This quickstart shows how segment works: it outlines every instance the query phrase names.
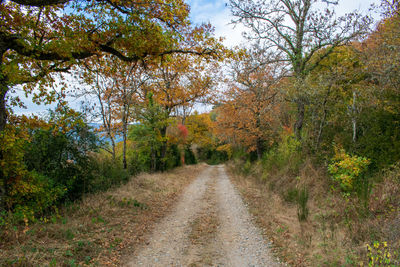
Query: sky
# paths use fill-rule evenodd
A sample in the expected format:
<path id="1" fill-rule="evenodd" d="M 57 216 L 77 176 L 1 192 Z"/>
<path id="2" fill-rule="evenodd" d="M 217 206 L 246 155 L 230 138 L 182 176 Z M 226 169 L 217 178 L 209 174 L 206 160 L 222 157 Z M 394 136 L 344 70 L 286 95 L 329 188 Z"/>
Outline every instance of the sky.
<path id="1" fill-rule="evenodd" d="M 222 36 L 226 38 L 224 44 L 229 47 L 241 44 L 246 41 L 242 37 L 242 32 L 246 30 L 244 27 L 239 26 L 235 26 L 230 23 L 232 19 L 231 13 L 229 8 L 226 4 L 230 1 L 226 0 L 188 0 L 187 2 L 191 7 L 191 12 L 190 17 L 193 23 L 200 24 L 203 22 L 210 22 L 215 28 L 215 33 L 218 37 Z M 335 7 L 335 11 L 338 16 L 341 16 L 352 11 L 357 10 L 362 13 L 366 14 L 372 4 L 379 4 L 381 0 L 339 0 L 339 4 Z M 379 19 L 379 15 L 375 15 L 374 18 Z"/>
<path id="2" fill-rule="evenodd" d="M 228 47 L 233 47 L 246 42 L 242 37 L 242 32 L 246 30 L 243 26 L 230 24 L 232 18 L 229 7 L 227 6 L 228 0 L 187 0 L 187 3 L 191 6 L 190 18 L 193 24 L 210 23 L 215 27 L 215 35 L 218 37 L 225 37 L 224 44 Z M 366 14 L 372 3 L 379 4 L 381 0 L 339 0 L 339 4 L 335 8 L 336 14 L 340 16 L 355 10 L 362 13 Z M 37 105 L 31 102 L 29 98 L 25 98 L 20 90 L 16 94 L 20 96 L 27 108 L 28 109 L 15 108 L 14 111 L 17 114 L 40 114 L 45 112 L 50 108 L 54 108 L 55 105 L 48 106 L 42 105 Z M 71 107 L 79 110 L 80 100 L 75 100 L 71 98 L 69 100 Z M 372 15 L 376 20 L 380 18 L 378 14 Z"/>

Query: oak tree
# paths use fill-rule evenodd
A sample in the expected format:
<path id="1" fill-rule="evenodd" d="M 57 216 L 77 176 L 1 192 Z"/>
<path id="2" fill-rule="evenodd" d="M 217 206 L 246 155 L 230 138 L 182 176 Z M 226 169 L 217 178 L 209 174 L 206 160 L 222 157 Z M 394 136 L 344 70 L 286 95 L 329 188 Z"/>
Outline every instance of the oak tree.
<path id="1" fill-rule="evenodd" d="M 256 50 L 238 54 L 233 59 L 231 63 L 231 82 L 222 105 L 218 108 L 219 112 L 217 123 L 217 134 L 222 141 L 229 142 L 234 142 L 238 145 L 245 147 L 249 151 L 256 151 L 258 159 L 261 159 L 264 149 L 274 141 L 274 130 L 279 108 L 278 84 L 281 79 L 281 67 L 279 63 L 273 64 L 265 64 L 266 59 L 262 50 Z"/>
<path id="2" fill-rule="evenodd" d="M 348 43 L 355 38 L 366 33 L 371 20 L 367 17 L 363 17 L 355 12 L 337 18 L 331 7 L 338 1 L 312 0 L 230 0 L 229 4 L 233 14 L 236 18 L 233 22 L 242 24 L 252 31 L 245 35 L 248 39 L 262 42 L 266 50 L 271 49 L 281 54 L 283 58 L 288 64 L 295 80 L 296 94 L 291 100 L 297 104 L 297 119 L 294 126 L 297 137 L 301 138 L 301 130 L 303 126 L 305 110 L 308 100 L 304 93 L 306 89 L 303 81 L 308 74 L 319 65 L 320 61 L 332 52 L 334 48 Z M 322 48 L 326 48 L 323 53 L 319 52 L 317 60 L 310 61 Z M 328 5 L 323 12 L 317 8 L 324 3 Z"/>

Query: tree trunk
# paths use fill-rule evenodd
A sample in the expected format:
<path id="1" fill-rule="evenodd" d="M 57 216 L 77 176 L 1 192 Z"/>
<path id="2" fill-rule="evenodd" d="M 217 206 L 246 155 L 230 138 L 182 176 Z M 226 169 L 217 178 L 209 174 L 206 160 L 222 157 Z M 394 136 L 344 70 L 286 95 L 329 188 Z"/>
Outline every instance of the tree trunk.
<path id="1" fill-rule="evenodd" d="M 122 120 L 123 120 L 123 155 L 123 167 L 126 171 L 127 167 L 126 150 L 127 132 L 127 125 L 128 121 L 127 114 L 127 108 L 125 104 L 123 113 L 124 112 Z"/>
<path id="2" fill-rule="evenodd" d="M 126 140 L 127 142 L 126 130 L 123 134 L 123 167 L 126 171 L 127 167 L 126 151 Z"/>
<path id="3" fill-rule="evenodd" d="M 297 102 L 297 119 L 294 125 L 294 129 L 296 137 L 299 140 L 301 140 L 301 131 L 303 127 L 304 118 L 305 112 L 305 105 L 303 100 L 299 99 Z"/>
<path id="4" fill-rule="evenodd" d="M 354 90 L 353 95 L 352 113 L 352 119 L 353 135 L 352 139 L 353 143 L 355 143 L 357 138 L 357 129 L 356 112 L 357 112 L 356 107 L 356 93 Z"/>
<path id="5" fill-rule="evenodd" d="M 4 81 L 0 81 L 0 132 L 4 130 L 7 122 L 7 117 L 6 100 L 6 96 L 8 89 L 8 88 Z"/>
<path id="6" fill-rule="evenodd" d="M 111 140 L 112 150 L 112 158 L 115 163 L 116 157 L 115 142 L 113 137 L 110 137 L 112 135 L 109 135 L 110 140 Z"/>
<path id="7" fill-rule="evenodd" d="M 167 141 L 165 140 L 167 129 L 167 127 L 162 127 L 160 131 L 162 139 L 163 139 L 160 152 L 161 163 L 160 166 L 161 171 L 165 171 L 166 167 L 166 159 L 167 145 Z"/>
<path id="8" fill-rule="evenodd" d="M 323 129 L 324 128 L 327 115 L 327 111 L 328 113 L 326 106 L 328 99 L 328 98 L 330 94 L 331 86 L 330 86 L 328 90 L 327 94 L 325 98 L 322 106 L 323 108 L 323 116 L 319 125 L 319 129 L 318 131 L 316 143 L 315 148 L 318 149 L 321 141 Z"/>
<path id="9" fill-rule="evenodd" d="M 183 147 L 184 148 L 180 150 L 180 157 L 182 166 L 186 165 L 185 164 L 185 148 Z"/>
<path id="10" fill-rule="evenodd" d="M 152 172 L 155 172 L 157 169 L 157 163 L 156 150 L 154 149 L 154 145 L 152 145 L 151 150 L 151 165 L 150 167 Z"/>
<path id="11" fill-rule="evenodd" d="M 261 160 L 262 159 L 263 149 L 263 143 L 261 139 L 262 138 L 257 138 L 256 144 L 256 148 L 257 156 L 258 160 Z"/>
<path id="12" fill-rule="evenodd" d="M 0 135 L 1 135 L 6 126 L 7 120 L 6 98 L 6 94 L 8 90 L 8 88 L 4 81 L 0 81 Z M 6 207 L 5 202 L 7 194 L 7 183 L 6 178 L 2 170 L 0 170 L 0 212 L 5 211 Z M 3 152 L 0 143 L 0 161 L 3 160 Z"/>

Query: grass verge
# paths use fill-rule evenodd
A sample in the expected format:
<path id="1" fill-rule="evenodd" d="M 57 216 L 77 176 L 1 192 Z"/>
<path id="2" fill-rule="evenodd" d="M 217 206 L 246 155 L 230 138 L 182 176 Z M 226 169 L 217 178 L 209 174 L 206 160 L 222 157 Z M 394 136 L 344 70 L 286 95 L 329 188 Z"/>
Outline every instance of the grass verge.
<path id="1" fill-rule="evenodd" d="M 15 227 L 2 232 L 0 242 L 0 266 L 121 266 L 126 258 L 131 255 L 149 232 L 157 221 L 165 215 L 182 191 L 198 174 L 207 165 L 199 164 L 179 168 L 165 173 L 147 174 L 142 174 L 132 178 L 130 182 L 120 187 L 101 193 L 86 196 L 80 201 L 61 209 L 58 214 L 46 219 L 41 222 L 30 225 Z"/>
<path id="2" fill-rule="evenodd" d="M 378 259 L 382 262 L 375 262 L 371 266 L 398 266 L 400 259 L 400 230 L 399 181 L 400 173 L 397 169 L 393 172 L 384 173 L 382 181 L 374 186 L 368 204 L 369 208 L 367 212 L 361 208 L 357 198 L 346 196 L 332 186 L 329 178 L 321 168 L 317 168 L 307 159 L 296 175 L 281 170 L 275 173 L 265 173 L 257 164 L 253 165 L 247 176 L 236 171 L 236 167 L 232 165 L 228 170 L 233 182 L 240 192 L 260 228 L 264 229 L 264 235 L 274 243 L 273 250 L 283 261 L 293 266 L 367 266 L 372 263 L 371 258 Z M 299 220 L 299 213 L 298 198 L 301 188 L 307 188 L 309 195 L 307 205 L 308 216 L 303 220 Z M 371 246 L 369 251 L 367 245 Z"/>

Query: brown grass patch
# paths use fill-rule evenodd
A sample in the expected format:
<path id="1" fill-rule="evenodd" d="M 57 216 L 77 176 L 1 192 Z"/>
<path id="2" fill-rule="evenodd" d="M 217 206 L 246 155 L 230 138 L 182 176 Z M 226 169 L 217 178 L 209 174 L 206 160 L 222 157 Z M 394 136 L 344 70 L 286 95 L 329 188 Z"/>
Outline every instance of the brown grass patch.
<path id="1" fill-rule="evenodd" d="M 365 245 L 377 241 L 381 242 L 387 241 L 392 251 L 399 250 L 400 232 L 399 217 L 400 170 L 397 177 L 386 178 L 374 187 L 369 203 L 370 211 L 365 215 L 356 196 L 352 196 L 348 198 L 343 197 L 339 189 L 335 189 L 326 173 L 320 168 L 315 168 L 310 160 L 306 160 L 299 170 L 298 175 L 282 172 L 264 175 L 260 166 L 255 166 L 250 176 L 245 177 L 235 172 L 234 167 L 229 168 L 230 176 L 249 206 L 250 212 L 254 215 L 259 226 L 264 229 L 266 237 L 273 240 L 275 253 L 289 264 L 295 266 L 354 266 L 367 261 Z M 309 213 L 307 221 L 300 223 L 297 216 L 297 204 L 291 200 L 290 190 L 301 189 L 305 185 L 309 191 L 309 199 L 308 203 Z"/>
<path id="2" fill-rule="evenodd" d="M 134 177 L 126 184 L 106 192 L 86 196 L 82 200 L 62 209 L 57 216 L 52 217 L 51 222 L 34 224 L 24 228 L 11 230 L 4 234 L 4 238 L 0 242 L 0 266 L 74 266 L 81 265 L 120 266 L 125 258 L 133 254 L 138 245 L 145 239 L 145 235 L 152 229 L 154 224 L 167 213 L 186 185 L 193 181 L 206 165 L 200 164 L 195 166 L 181 167 L 166 173 L 144 174 Z"/>

